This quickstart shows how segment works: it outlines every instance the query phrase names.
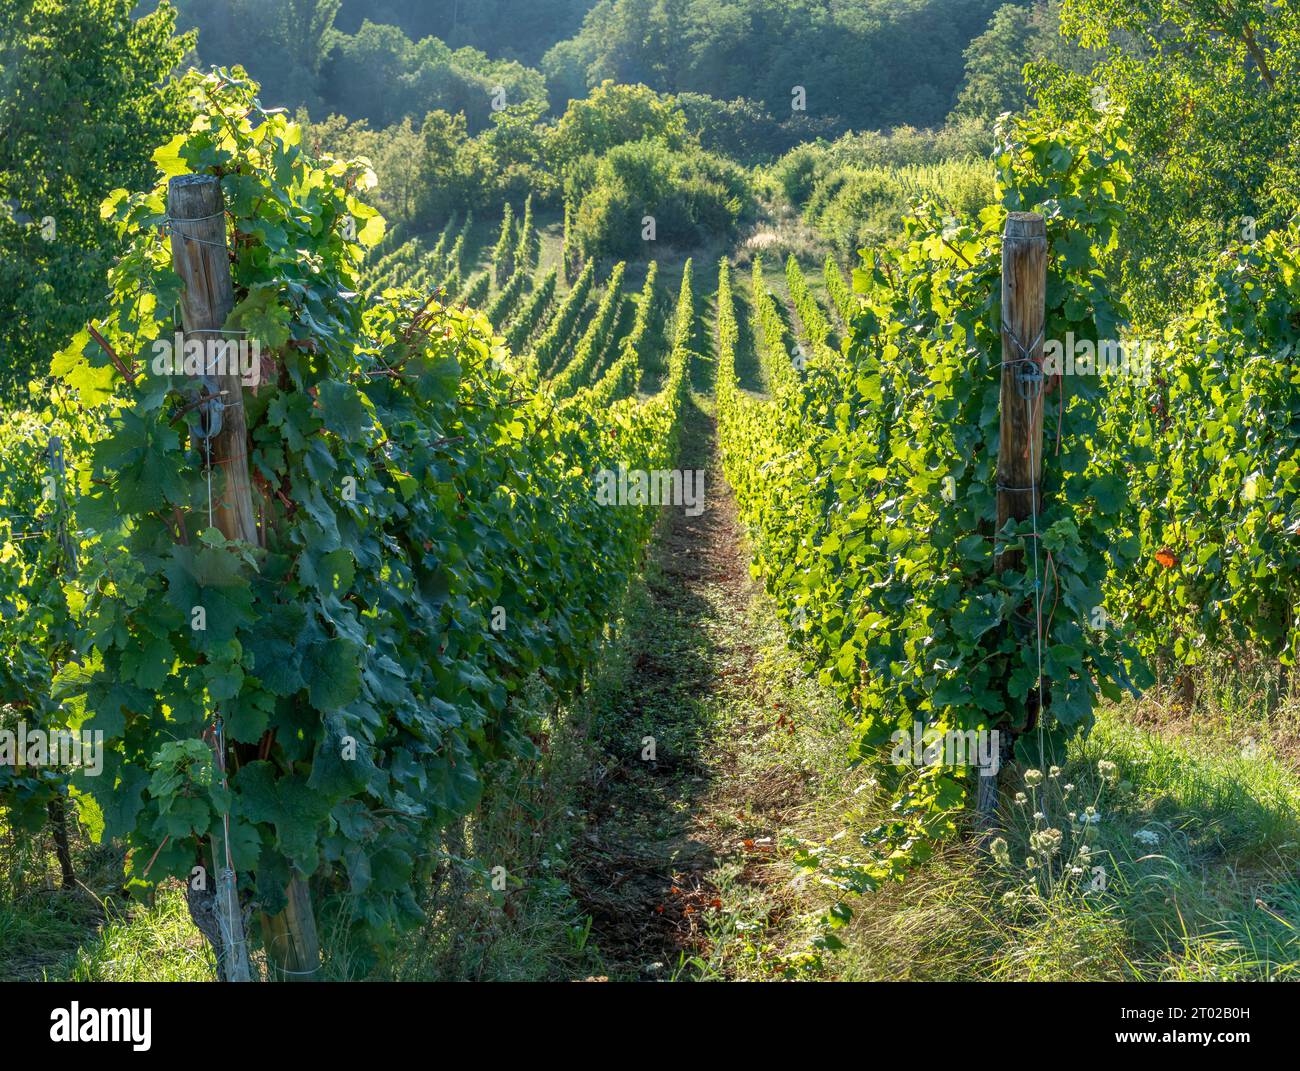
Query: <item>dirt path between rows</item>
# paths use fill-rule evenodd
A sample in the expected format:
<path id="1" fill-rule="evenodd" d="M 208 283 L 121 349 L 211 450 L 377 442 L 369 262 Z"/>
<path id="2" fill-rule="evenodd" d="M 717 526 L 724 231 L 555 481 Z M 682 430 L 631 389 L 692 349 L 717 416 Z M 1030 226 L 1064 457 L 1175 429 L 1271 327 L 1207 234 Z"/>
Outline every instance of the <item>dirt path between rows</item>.
<path id="1" fill-rule="evenodd" d="M 630 625 L 627 639 L 635 654 L 627 686 L 593 717 L 592 730 L 602 756 L 588 778 L 584 802 L 586 830 L 578 849 L 573 892 L 593 920 L 592 936 L 611 978 L 644 980 L 699 976 L 690 961 L 710 958 L 724 907 L 715 876 L 724 870 L 770 899 L 776 878 L 768 864 L 776 830 L 800 797 L 801 775 L 777 764 L 754 777 L 745 753 L 786 728 L 786 717 L 756 690 L 754 668 L 760 644 L 750 617 L 754 588 L 734 500 L 721 471 L 713 417 L 689 402 L 683 419 L 682 469 L 705 468 L 705 510 L 694 517 L 675 507 L 651 549 L 646 607 Z"/>

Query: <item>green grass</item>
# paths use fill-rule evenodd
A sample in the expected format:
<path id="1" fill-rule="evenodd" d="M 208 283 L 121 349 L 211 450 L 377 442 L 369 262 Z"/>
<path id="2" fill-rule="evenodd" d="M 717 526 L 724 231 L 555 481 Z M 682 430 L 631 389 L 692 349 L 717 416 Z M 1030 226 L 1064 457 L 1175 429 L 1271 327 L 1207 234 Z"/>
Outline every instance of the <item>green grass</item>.
<path id="1" fill-rule="evenodd" d="M 1265 755 L 1242 756 L 1234 747 L 1133 726 L 1131 707 L 1106 707 L 1090 739 L 1074 746 L 1055 784 L 1072 784 L 1079 809 L 1095 800 L 1099 813 L 1091 863 L 1105 869 L 1106 890 L 1089 890 L 1090 865 L 1083 880 L 1061 879 L 1059 860 L 1052 881 L 1024 867 L 1030 833 L 1039 824 L 1066 828 L 1066 855 L 1075 841 L 1065 813 L 1072 801 L 1053 798 L 1043 824 L 1032 819 L 1033 800 L 1017 805 L 1014 793 L 1026 790 L 1015 770 L 1001 809 L 1012 864 L 1002 867 L 968 841 L 951 844 L 897 885 L 851 899 L 852 921 L 835 934 L 845 948 L 820 962 L 821 970 L 845 979 L 1210 980 L 1293 978 L 1300 969 L 1300 880 L 1296 862 L 1300 839 L 1300 782 L 1285 765 Z M 834 843 L 851 858 L 857 837 L 883 817 L 873 806 L 870 780 L 845 766 L 837 749 L 822 754 L 820 786 L 791 832 L 793 841 Z M 837 898 L 814 880 L 805 903 L 805 940 L 812 931 L 806 920 Z M 819 725 L 833 735 L 834 719 L 824 703 L 804 702 L 805 725 Z M 1096 771 L 1102 759 L 1117 764 L 1116 783 L 1108 786 Z M 792 661 L 784 669 L 787 682 L 799 678 Z M 800 737 L 820 739 L 805 728 Z"/>
<path id="2" fill-rule="evenodd" d="M 0 980 L 73 980 L 78 981 L 213 980 L 215 966 L 189 916 L 180 884 L 171 882 L 159 889 L 151 902 L 126 900 L 118 891 L 122 870 L 121 853 L 74 838 L 75 859 L 81 886 L 68 892 L 56 887 L 57 864 L 43 836 L 27 841 L 23 871 L 9 870 L 0 883 Z"/>
<path id="3" fill-rule="evenodd" d="M 119 913 L 110 906 L 110 919 L 79 947 L 66 966 L 66 979 L 74 981 L 215 981 L 215 971 L 211 956 L 190 918 L 181 885 L 172 882 L 159 890 L 152 907 Z"/>

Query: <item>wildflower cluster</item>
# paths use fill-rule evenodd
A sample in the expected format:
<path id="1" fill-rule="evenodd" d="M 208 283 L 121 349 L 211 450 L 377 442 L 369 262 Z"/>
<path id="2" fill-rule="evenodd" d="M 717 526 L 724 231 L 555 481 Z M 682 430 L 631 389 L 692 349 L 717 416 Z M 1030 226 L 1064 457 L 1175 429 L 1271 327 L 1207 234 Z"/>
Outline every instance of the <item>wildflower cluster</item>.
<path id="1" fill-rule="evenodd" d="M 1108 791 L 1118 794 L 1126 787 L 1120 783 L 1118 766 L 1109 760 L 1100 760 L 1096 767 L 1096 784 L 1089 799 L 1078 785 L 1066 778 L 1060 766 L 1027 769 L 1023 775 L 1024 791 L 1015 793 L 1012 817 L 1006 835 L 992 839 L 987 848 L 997 866 L 1015 879 L 1017 886 L 1002 898 L 1008 906 L 1023 902 L 1044 901 L 1065 890 L 1087 896 L 1106 892 L 1108 853 L 1098 850 L 1097 844 L 1102 818 L 1102 802 Z M 1158 835 L 1149 834 L 1157 839 L 1140 838 L 1142 844 L 1158 844 Z"/>

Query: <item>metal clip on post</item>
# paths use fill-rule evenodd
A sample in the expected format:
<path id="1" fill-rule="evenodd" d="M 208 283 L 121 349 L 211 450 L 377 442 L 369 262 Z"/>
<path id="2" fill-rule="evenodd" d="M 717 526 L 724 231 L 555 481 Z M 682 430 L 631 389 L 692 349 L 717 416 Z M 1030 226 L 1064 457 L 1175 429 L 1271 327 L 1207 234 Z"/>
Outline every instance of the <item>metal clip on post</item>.
<path id="1" fill-rule="evenodd" d="M 1041 395 L 1043 389 L 1044 377 L 1042 368 L 1036 361 L 1029 357 L 1025 357 L 1017 365 L 1015 372 L 1017 390 L 1021 398 L 1027 401 L 1035 399 Z"/>
<path id="2" fill-rule="evenodd" d="M 205 375 L 199 377 L 200 393 L 196 408 L 199 415 L 198 426 L 193 433 L 196 439 L 202 441 L 209 441 L 216 438 L 222 430 L 223 416 L 225 405 L 222 399 L 222 392 L 215 377 Z"/>

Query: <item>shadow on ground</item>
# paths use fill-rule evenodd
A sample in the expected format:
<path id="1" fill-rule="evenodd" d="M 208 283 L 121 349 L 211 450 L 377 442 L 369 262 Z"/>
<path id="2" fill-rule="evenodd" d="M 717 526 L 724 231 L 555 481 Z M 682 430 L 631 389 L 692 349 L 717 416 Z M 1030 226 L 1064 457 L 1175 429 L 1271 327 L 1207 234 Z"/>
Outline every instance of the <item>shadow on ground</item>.
<path id="1" fill-rule="evenodd" d="M 589 776 L 583 797 L 586 830 L 579 848 L 573 884 L 576 896 L 593 920 L 592 934 L 611 977 L 628 979 L 666 977 L 682 954 L 698 953 L 704 942 L 702 919 L 716 897 L 705 876 L 716 866 L 713 851 L 696 833 L 695 811 L 709 788 L 710 768 L 706 756 L 712 736 L 708 698 L 719 686 L 722 657 L 710 626 L 719 611 L 707 595 L 709 585 L 745 582 L 744 566 L 735 543 L 734 525 L 717 508 L 722 477 L 712 453 L 714 421 L 691 400 L 684 407 L 680 467 L 706 470 L 705 510 L 695 517 L 674 506 L 654 544 L 643 597 L 628 621 L 626 642 L 636 654 L 623 692 L 611 698 L 591 726 L 601 757 Z"/>

